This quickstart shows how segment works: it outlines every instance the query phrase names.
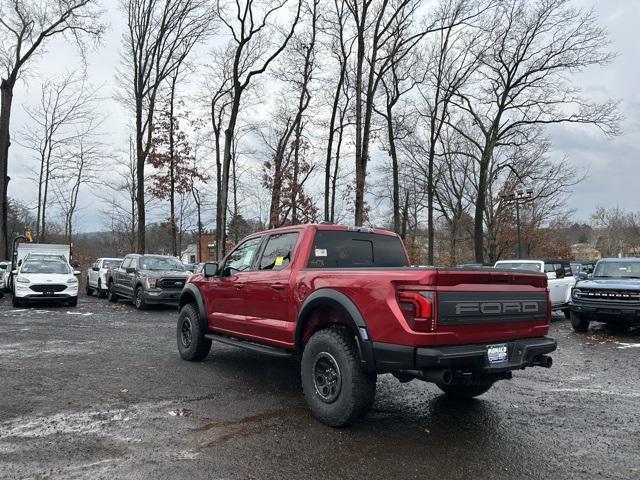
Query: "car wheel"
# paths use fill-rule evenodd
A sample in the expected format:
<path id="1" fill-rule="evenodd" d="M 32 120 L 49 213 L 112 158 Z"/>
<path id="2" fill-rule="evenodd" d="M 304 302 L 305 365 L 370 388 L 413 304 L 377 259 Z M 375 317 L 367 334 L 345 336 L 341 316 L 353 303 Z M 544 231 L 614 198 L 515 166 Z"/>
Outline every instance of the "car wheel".
<path id="1" fill-rule="evenodd" d="M 198 311 L 194 304 L 186 304 L 180 311 L 177 326 L 177 344 L 179 353 L 182 359 L 189 361 L 200 361 L 207 357 L 211 349 L 212 341 L 204 337 L 206 333 L 202 327 Z"/>
<path id="2" fill-rule="evenodd" d="M 93 292 L 93 289 L 90 287 L 89 282 L 89 278 L 87 278 L 86 283 L 86 287 L 85 291 L 87 296 L 91 296 Z"/>
<path id="3" fill-rule="evenodd" d="M 570 309 L 563 309 L 562 311 L 564 315 L 567 320 L 570 320 L 571 317 L 571 313 Z"/>
<path id="4" fill-rule="evenodd" d="M 15 308 L 19 308 L 23 306 L 21 299 L 17 297 L 14 295 L 12 298 L 12 306 Z"/>
<path id="5" fill-rule="evenodd" d="M 138 286 L 135 291 L 134 296 L 134 306 L 139 310 L 145 310 L 147 307 L 147 305 L 144 298 L 144 291 L 142 287 Z"/>
<path id="6" fill-rule="evenodd" d="M 583 333 L 588 331 L 590 320 L 574 312 L 571 312 L 570 318 L 572 326 L 575 332 Z"/>
<path id="7" fill-rule="evenodd" d="M 481 395 L 487 392 L 493 386 L 493 382 L 479 385 L 454 385 L 436 384 L 440 390 L 442 390 L 448 397 L 456 399 L 470 399 Z"/>
<path id="8" fill-rule="evenodd" d="M 345 328 L 332 327 L 317 332 L 310 338 L 303 351 L 301 365 L 301 378 L 305 400 L 314 416 L 323 423 L 333 427 L 347 426 L 362 417 L 371 409 L 375 397 L 376 383 L 376 375 L 362 372 L 357 347 Z"/>
<path id="9" fill-rule="evenodd" d="M 99 278 L 97 286 L 97 297 L 101 299 L 105 298 L 106 294 L 107 294 L 106 290 L 103 289 L 101 284 L 101 280 Z"/>
<path id="10" fill-rule="evenodd" d="M 72 297 L 72 298 L 68 300 L 67 305 L 70 307 L 76 307 L 78 302 L 78 298 L 76 297 Z"/>
<path id="11" fill-rule="evenodd" d="M 114 303 L 118 301 L 118 296 L 116 292 L 115 291 L 115 287 L 112 281 L 109 284 L 108 292 L 107 290 L 108 300 L 113 303 Z"/>

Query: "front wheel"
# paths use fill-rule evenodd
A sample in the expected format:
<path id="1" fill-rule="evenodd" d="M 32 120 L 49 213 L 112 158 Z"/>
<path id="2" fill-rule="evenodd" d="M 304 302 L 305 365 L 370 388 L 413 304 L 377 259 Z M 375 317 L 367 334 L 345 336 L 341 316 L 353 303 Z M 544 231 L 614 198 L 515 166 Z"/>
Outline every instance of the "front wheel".
<path id="1" fill-rule="evenodd" d="M 135 291 L 134 296 L 134 306 L 139 310 L 144 310 L 147 308 L 147 304 L 144 298 L 144 289 L 140 286 L 138 286 Z"/>
<path id="2" fill-rule="evenodd" d="M 333 427 L 347 426 L 362 417 L 370 410 L 374 402 L 376 385 L 376 375 L 363 372 L 360 365 L 359 357 L 355 343 L 344 328 L 333 327 L 316 332 L 310 339 L 303 350 L 301 365 L 301 377 L 304 396 L 307 404 L 315 417 L 322 422 Z"/>
<path id="3" fill-rule="evenodd" d="M 576 312 L 572 312 L 570 317 L 572 326 L 575 332 L 583 333 L 588 331 L 589 326 L 590 322 L 589 319 L 585 318 L 579 314 L 575 313 Z"/>
<path id="4" fill-rule="evenodd" d="M 19 308 L 23 306 L 21 299 L 17 297 L 14 295 L 12 299 L 12 304 L 14 308 Z"/>
<path id="5" fill-rule="evenodd" d="M 440 390 L 442 390 L 448 397 L 456 399 L 470 399 L 481 395 L 487 392 L 493 386 L 493 382 L 479 385 L 454 385 L 436 384 Z"/>
<path id="6" fill-rule="evenodd" d="M 562 311 L 564 315 L 567 320 L 570 320 L 571 317 L 571 313 L 570 309 L 563 309 Z"/>
<path id="7" fill-rule="evenodd" d="M 199 315 L 197 308 L 192 304 L 186 304 L 180 311 L 177 326 L 177 344 L 179 353 L 182 359 L 189 361 L 200 361 L 207 357 L 210 352 L 212 341 L 204 337 L 205 333 L 201 327 Z"/>
<path id="8" fill-rule="evenodd" d="M 87 278 L 86 283 L 86 287 L 85 292 L 87 296 L 91 296 L 93 292 L 93 290 L 90 286 L 89 283 L 89 278 Z"/>
<path id="9" fill-rule="evenodd" d="M 98 281 L 97 296 L 100 300 L 101 299 L 105 298 L 107 295 L 107 291 L 103 289 L 101 284 L 101 280 Z"/>

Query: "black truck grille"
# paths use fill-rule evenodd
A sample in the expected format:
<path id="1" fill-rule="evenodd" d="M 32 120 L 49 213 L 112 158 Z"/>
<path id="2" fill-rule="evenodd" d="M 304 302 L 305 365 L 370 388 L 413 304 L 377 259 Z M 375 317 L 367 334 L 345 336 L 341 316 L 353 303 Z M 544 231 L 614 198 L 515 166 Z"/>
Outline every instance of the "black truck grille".
<path id="1" fill-rule="evenodd" d="M 578 289 L 574 290 L 574 297 L 585 300 L 602 300 L 613 301 L 640 302 L 640 291 L 616 290 Z"/>
<path id="2" fill-rule="evenodd" d="M 44 285 L 34 285 L 30 286 L 30 289 L 35 292 L 41 293 L 46 292 L 52 292 L 56 293 L 64 291 L 67 287 L 66 285 L 58 284 L 46 284 Z"/>
<path id="3" fill-rule="evenodd" d="M 183 278 L 165 278 L 158 281 L 158 287 L 164 289 L 181 289 L 184 287 L 186 280 Z"/>

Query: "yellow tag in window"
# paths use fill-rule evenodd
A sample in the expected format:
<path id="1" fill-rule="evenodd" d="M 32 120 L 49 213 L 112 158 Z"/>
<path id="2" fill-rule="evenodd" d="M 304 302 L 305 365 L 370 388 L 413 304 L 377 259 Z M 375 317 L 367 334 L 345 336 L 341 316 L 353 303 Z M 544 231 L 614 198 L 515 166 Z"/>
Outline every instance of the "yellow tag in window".
<path id="1" fill-rule="evenodd" d="M 275 259 L 275 266 L 282 266 L 284 262 L 284 258 L 285 257 L 279 256 Z"/>

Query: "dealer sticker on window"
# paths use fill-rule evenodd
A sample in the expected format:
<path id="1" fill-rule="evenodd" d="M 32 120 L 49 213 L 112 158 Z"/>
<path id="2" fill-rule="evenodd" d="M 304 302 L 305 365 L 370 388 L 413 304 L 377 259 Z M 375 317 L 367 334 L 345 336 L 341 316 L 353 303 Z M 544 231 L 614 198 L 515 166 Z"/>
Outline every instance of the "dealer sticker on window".
<path id="1" fill-rule="evenodd" d="M 489 363 L 499 363 L 504 362 L 508 360 L 508 349 L 506 344 L 501 344 L 497 345 L 492 345 L 487 347 L 487 352 Z"/>

